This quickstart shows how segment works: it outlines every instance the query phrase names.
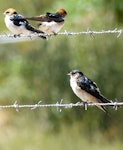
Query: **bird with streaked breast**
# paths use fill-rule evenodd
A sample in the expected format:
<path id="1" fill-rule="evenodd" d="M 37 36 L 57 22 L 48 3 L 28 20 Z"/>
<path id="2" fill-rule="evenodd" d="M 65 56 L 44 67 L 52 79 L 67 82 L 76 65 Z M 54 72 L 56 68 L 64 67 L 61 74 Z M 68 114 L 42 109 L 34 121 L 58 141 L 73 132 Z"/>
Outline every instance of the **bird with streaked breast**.
<path id="1" fill-rule="evenodd" d="M 101 93 L 95 82 L 94 82 L 86 77 L 80 70 L 73 70 L 68 74 L 70 77 L 70 85 L 72 89 L 76 96 L 78 96 L 83 102 L 92 103 L 110 103 L 113 102 L 109 100 L 104 97 Z M 107 112 L 106 108 L 104 106 L 100 105 L 95 105 L 99 108 L 105 112 Z"/>
<path id="2" fill-rule="evenodd" d="M 47 13 L 44 15 L 37 16 L 31 17 L 25 17 L 25 19 L 36 21 L 40 21 L 39 26 L 38 24 L 39 29 L 43 31 L 48 34 L 57 34 L 62 28 L 64 26 L 65 18 L 67 14 L 66 10 L 64 8 L 60 8 L 60 9 L 56 11 L 56 13 L 45 12 Z"/>
<path id="3" fill-rule="evenodd" d="M 22 15 L 18 14 L 16 10 L 12 8 L 7 9 L 4 13 L 5 17 L 5 22 L 6 26 L 10 31 L 16 35 L 24 34 L 25 35 L 29 35 L 33 33 L 42 34 L 38 37 L 44 38 L 42 39 L 47 39 L 47 38 L 44 32 L 38 29 L 37 29 L 31 25 L 29 23 Z"/>

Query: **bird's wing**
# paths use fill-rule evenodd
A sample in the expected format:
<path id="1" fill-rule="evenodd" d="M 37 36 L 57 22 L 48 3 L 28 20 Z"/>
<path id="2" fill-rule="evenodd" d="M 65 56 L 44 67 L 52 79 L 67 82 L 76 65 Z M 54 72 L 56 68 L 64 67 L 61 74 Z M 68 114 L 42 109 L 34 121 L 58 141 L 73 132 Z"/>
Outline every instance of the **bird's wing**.
<path id="1" fill-rule="evenodd" d="M 28 17 L 24 17 L 24 19 L 35 21 L 48 22 L 50 22 L 50 19 L 45 15 L 39 15 L 41 16 Z"/>
<path id="2" fill-rule="evenodd" d="M 18 14 L 14 14 L 10 19 L 12 22 L 13 20 L 13 22 L 16 26 L 27 25 L 28 23 L 28 21 L 27 20 L 23 18 L 24 17 Z"/>
<path id="3" fill-rule="evenodd" d="M 102 95 L 101 94 L 96 84 L 96 83 L 84 76 L 79 78 L 78 79 L 77 83 L 79 87 L 87 92 L 95 97 L 99 99 L 103 102 L 105 103 L 109 103 L 111 101 L 108 100 Z"/>
<path id="4" fill-rule="evenodd" d="M 61 22 L 65 21 L 64 20 L 63 18 L 60 14 L 54 13 L 46 12 L 47 19 L 48 17 L 50 21 Z"/>
<path id="5" fill-rule="evenodd" d="M 47 14 L 38 16 L 30 17 L 26 17 L 22 18 L 25 19 L 35 21 L 47 22 L 51 22 L 54 21 L 59 23 L 64 21 L 63 17 L 59 14 L 55 13 L 46 12 L 46 13 Z"/>

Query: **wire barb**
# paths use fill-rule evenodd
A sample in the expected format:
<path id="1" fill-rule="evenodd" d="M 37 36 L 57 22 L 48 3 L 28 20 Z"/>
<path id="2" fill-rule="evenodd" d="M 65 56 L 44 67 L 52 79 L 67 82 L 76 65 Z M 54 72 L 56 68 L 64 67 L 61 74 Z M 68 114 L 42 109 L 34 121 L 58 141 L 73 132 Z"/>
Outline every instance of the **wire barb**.
<path id="1" fill-rule="evenodd" d="M 39 106 L 42 101 L 40 100 L 37 104 L 33 105 L 35 106 L 30 109 L 33 110 L 39 107 Z"/>
<path id="2" fill-rule="evenodd" d="M 88 27 L 87 31 L 91 38 L 95 38 L 94 37 L 93 31 L 89 28 Z"/>
<path id="3" fill-rule="evenodd" d="M 114 106 L 115 111 L 116 110 L 118 109 L 117 102 L 115 102 L 113 108 Z"/>
<path id="4" fill-rule="evenodd" d="M 16 111 L 19 112 L 19 106 L 16 100 L 13 105 Z"/>
<path id="5" fill-rule="evenodd" d="M 56 103 L 57 107 L 57 111 L 61 112 L 63 110 L 59 107 L 62 105 L 63 99 L 61 99 L 59 104 L 59 102 Z"/>
<path id="6" fill-rule="evenodd" d="M 123 32 L 123 30 L 119 30 L 119 35 L 118 33 L 117 38 L 119 38 Z"/>

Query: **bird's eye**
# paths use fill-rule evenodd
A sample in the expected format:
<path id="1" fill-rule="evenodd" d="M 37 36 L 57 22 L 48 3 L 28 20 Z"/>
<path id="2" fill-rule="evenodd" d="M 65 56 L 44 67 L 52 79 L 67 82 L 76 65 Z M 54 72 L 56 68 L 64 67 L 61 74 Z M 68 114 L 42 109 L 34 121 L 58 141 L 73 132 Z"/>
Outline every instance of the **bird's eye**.
<path id="1" fill-rule="evenodd" d="M 17 14 L 17 12 L 15 12 L 12 14 Z"/>
<path id="2" fill-rule="evenodd" d="M 8 11 L 5 13 L 8 14 L 10 12 Z"/>
<path id="3" fill-rule="evenodd" d="M 70 73 L 73 75 L 76 73 L 74 72 Z"/>

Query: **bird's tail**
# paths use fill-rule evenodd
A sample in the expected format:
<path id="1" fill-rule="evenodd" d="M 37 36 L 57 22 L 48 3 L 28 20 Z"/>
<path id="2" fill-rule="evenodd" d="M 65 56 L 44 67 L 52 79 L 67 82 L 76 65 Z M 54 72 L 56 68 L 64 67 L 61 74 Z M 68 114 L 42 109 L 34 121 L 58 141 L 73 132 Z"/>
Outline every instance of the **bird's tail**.
<path id="1" fill-rule="evenodd" d="M 41 16 L 29 17 L 25 17 L 24 19 L 35 21 L 45 22 L 49 22 L 50 21 L 49 18 L 48 19 L 46 15 L 39 15 Z"/>
<path id="2" fill-rule="evenodd" d="M 32 26 L 28 24 L 26 27 L 27 29 L 35 33 L 42 34 L 38 36 L 42 38 L 44 39 L 48 39 L 47 34 L 46 36 L 45 32 L 42 31 L 37 29 Z"/>
<path id="3" fill-rule="evenodd" d="M 112 101 L 107 99 L 103 96 L 101 94 L 101 101 L 99 98 L 99 102 L 102 103 L 112 103 Z M 105 112 L 108 113 L 108 112 L 105 106 L 99 105 L 96 106 Z M 111 106 L 113 105 L 108 105 Z"/>
<path id="4" fill-rule="evenodd" d="M 102 101 L 104 103 L 111 103 L 112 101 L 108 99 L 106 99 L 106 98 L 102 96 L 101 102 Z"/>
<path id="5" fill-rule="evenodd" d="M 96 105 L 97 107 L 106 113 L 108 113 L 107 108 L 106 110 L 105 106 L 100 105 Z"/>

